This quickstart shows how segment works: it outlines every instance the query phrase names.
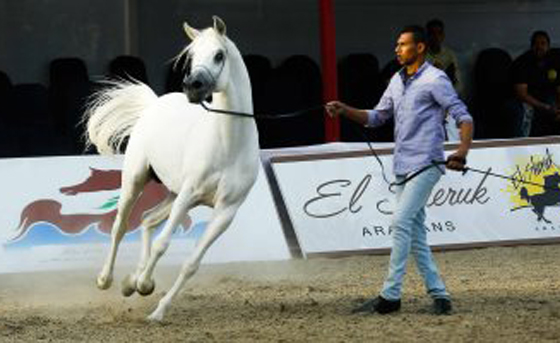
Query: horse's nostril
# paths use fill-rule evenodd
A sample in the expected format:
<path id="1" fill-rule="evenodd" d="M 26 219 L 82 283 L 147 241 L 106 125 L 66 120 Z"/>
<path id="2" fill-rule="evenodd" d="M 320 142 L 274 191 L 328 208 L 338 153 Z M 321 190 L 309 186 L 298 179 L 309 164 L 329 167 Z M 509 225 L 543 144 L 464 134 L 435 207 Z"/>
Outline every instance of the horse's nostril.
<path id="1" fill-rule="evenodd" d="M 191 83 L 191 87 L 196 90 L 198 90 L 202 88 L 203 87 L 203 83 L 201 81 L 197 80 L 196 80 Z"/>

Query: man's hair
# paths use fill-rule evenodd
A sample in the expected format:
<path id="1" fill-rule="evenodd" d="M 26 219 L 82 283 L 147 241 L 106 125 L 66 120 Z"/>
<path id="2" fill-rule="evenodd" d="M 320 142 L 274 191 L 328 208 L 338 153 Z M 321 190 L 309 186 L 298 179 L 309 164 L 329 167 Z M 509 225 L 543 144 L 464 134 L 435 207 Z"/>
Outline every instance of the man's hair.
<path id="1" fill-rule="evenodd" d="M 539 31 L 534 31 L 531 36 L 531 48 L 535 44 L 537 37 L 542 36 L 540 37 L 544 37 L 547 41 L 549 46 L 550 46 L 550 38 L 547 32 L 542 30 L 537 30 Z"/>
<path id="2" fill-rule="evenodd" d="M 412 33 L 414 42 L 418 44 L 418 43 L 422 43 L 426 44 L 427 39 L 426 37 L 426 33 L 423 27 L 418 25 L 410 25 L 405 27 L 400 31 L 399 35 L 401 35 L 407 33 Z"/>
<path id="3" fill-rule="evenodd" d="M 443 31 L 445 28 L 445 26 L 442 20 L 435 18 L 430 20 L 429 20 L 426 25 L 426 29 L 428 30 L 432 28 L 437 27 L 441 28 Z"/>

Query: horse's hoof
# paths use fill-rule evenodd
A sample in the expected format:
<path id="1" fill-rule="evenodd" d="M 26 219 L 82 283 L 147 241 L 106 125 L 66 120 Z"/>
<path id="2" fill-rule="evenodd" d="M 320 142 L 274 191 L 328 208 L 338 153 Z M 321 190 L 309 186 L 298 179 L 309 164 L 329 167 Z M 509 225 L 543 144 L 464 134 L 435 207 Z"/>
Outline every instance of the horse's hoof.
<path id="1" fill-rule="evenodd" d="M 97 287 L 102 290 L 105 290 L 109 288 L 112 284 L 113 279 L 112 276 L 99 275 L 97 279 Z"/>
<path id="2" fill-rule="evenodd" d="M 128 274 L 122 282 L 121 285 L 121 292 L 124 297 L 129 297 L 136 292 L 136 284 L 135 279 L 132 275 Z"/>
<path id="3" fill-rule="evenodd" d="M 163 318 L 163 314 L 158 312 L 157 310 L 155 311 L 147 317 L 147 321 L 149 322 L 153 322 L 158 323 L 162 322 Z"/>
<path id="4" fill-rule="evenodd" d="M 136 289 L 139 294 L 143 296 L 147 296 L 152 294 L 154 292 L 155 288 L 155 284 L 154 280 L 146 280 L 146 281 L 142 283 L 138 283 Z"/>

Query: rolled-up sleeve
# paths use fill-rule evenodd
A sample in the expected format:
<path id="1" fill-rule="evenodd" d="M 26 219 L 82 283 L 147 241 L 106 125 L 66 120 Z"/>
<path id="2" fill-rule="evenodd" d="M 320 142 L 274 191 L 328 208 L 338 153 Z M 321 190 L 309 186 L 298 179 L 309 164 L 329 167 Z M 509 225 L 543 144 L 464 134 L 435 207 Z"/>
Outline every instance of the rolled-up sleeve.
<path id="1" fill-rule="evenodd" d="M 394 112 L 394 108 L 393 101 L 391 97 L 391 87 L 390 85 L 385 91 L 379 102 L 375 108 L 367 111 L 368 115 L 368 121 L 365 127 L 376 127 L 380 126 L 385 123 L 388 119 L 392 117 Z"/>
<path id="2" fill-rule="evenodd" d="M 432 89 L 432 94 L 434 98 L 447 113 L 455 120 L 458 125 L 464 122 L 473 122 L 473 119 L 466 106 L 461 100 L 454 89 L 450 80 L 445 74 L 437 77 L 434 82 L 434 86 Z"/>

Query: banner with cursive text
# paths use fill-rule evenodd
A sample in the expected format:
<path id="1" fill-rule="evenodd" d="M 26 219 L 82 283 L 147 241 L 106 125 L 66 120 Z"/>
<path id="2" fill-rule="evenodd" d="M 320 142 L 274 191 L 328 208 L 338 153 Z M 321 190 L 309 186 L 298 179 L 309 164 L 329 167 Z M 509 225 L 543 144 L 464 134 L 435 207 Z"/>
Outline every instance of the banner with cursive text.
<path id="1" fill-rule="evenodd" d="M 557 139 L 529 139 L 522 141 L 476 142 L 468 157 L 468 166 L 481 172 L 470 171 L 465 174 L 447 170 L 434 189 L 428 201 L 425 227 L 430 245 L 446 247 L 472 245 L 476 246 L 517 242 L 546 240 L 560 238 L 560 145 Z M 379 158 L 383 166 L 367 150 L 359 154 L 338 153 L 287 157 L 272 160 L 272 167 L 303 255 L 342 253 L 387 249 L 391 247 L 391 220 L 395 205 L 395 197 L 387 183 L 394 181 L 391 154 L 380 154 Z M 496 177 L 490 174 L 500 174 L 512 179 Z"/>

